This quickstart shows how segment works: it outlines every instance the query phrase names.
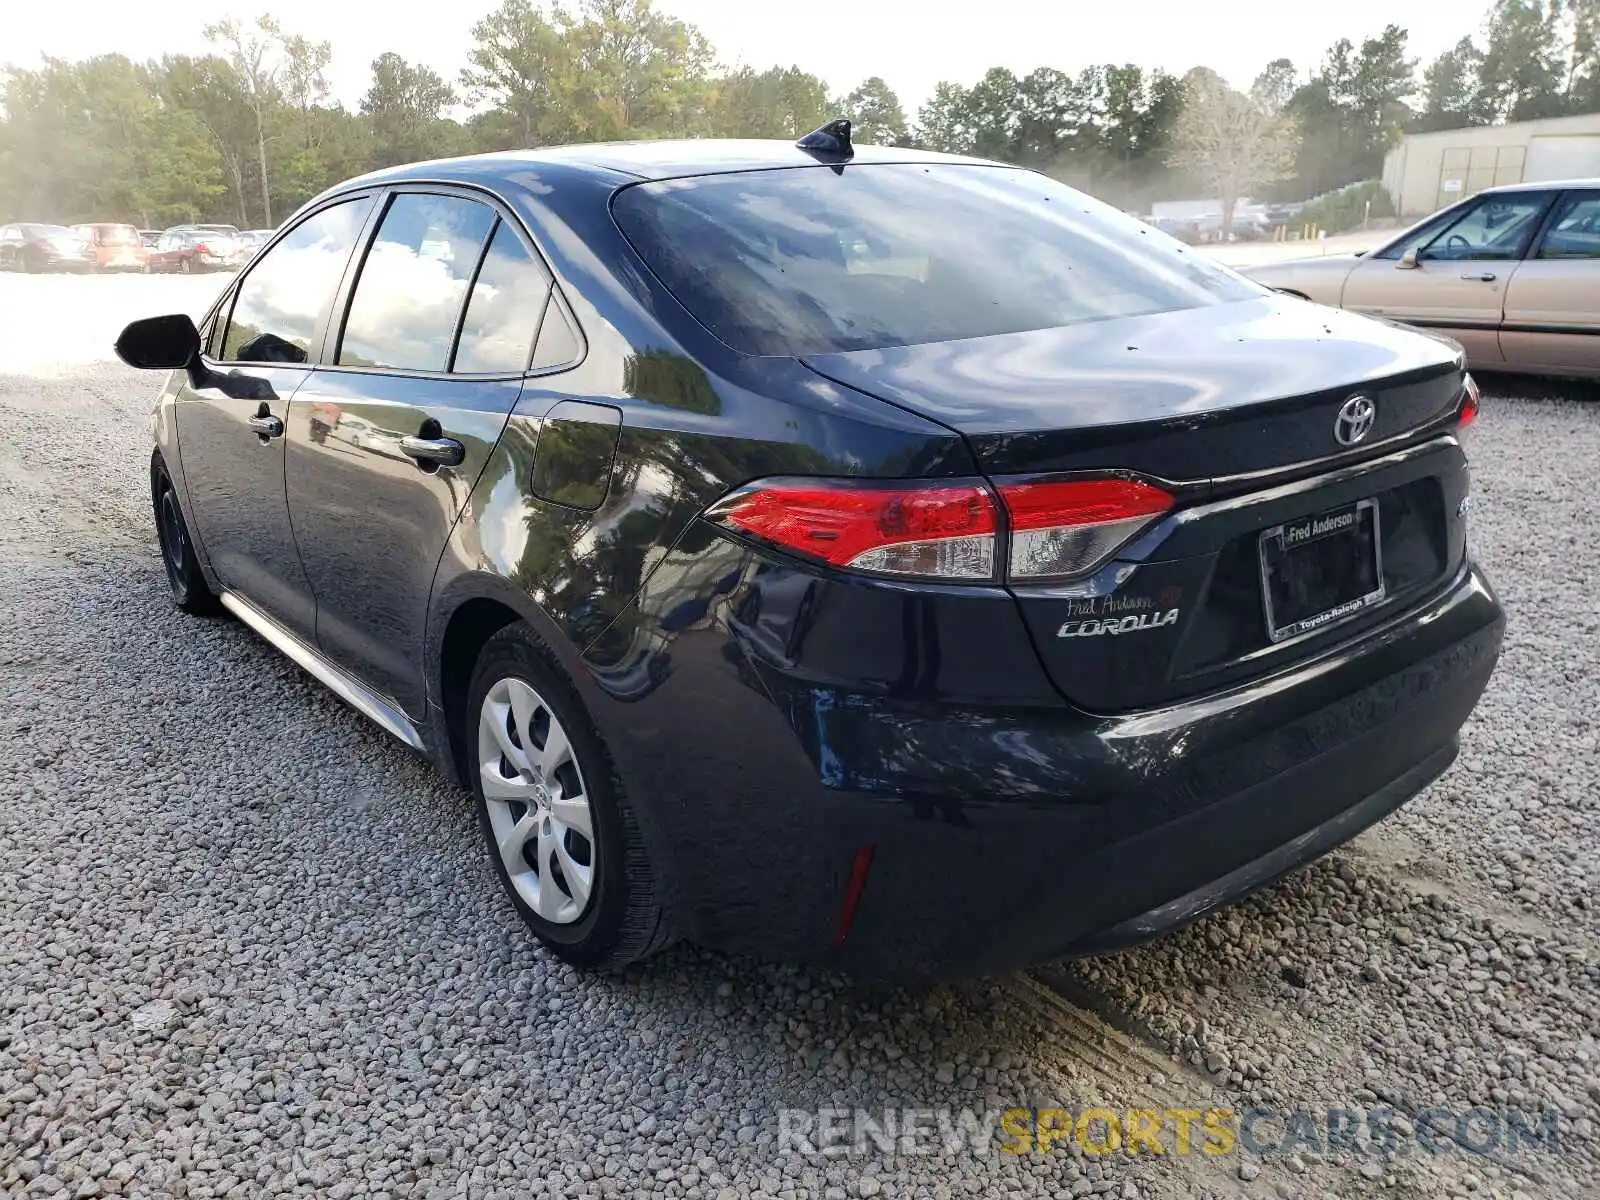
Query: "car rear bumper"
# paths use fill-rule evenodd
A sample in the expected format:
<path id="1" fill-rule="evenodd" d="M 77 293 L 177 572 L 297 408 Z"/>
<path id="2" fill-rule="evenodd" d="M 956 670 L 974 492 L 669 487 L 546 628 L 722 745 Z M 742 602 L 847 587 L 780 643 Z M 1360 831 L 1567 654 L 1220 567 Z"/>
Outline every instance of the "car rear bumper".
<path id="1" fill-rule="evenodd" d="M 664 896 L 687 937 L 724 948 L 823 960 L 859 976 L 916 979 L 989 972 L 1136 943 L 1231 902 L 1341 843 L 1403 803 L 1450 765 L 1459 729 L 1477 702 L 1497 661 L 1505 618 L 1484 576 L 1468 564 L 1442 588 L 1387 623 L 1296 667 L 1231 690 L 1141 712 L 1097 716 L 1060 703 L 969 706 L 829 689 L 787 674 L 712 626 L 673 640 L 670 668 L 650 669 L 627 703 L 596 710 L 629 780 L 641 797 L 641 825 L 662 868 Z"/>

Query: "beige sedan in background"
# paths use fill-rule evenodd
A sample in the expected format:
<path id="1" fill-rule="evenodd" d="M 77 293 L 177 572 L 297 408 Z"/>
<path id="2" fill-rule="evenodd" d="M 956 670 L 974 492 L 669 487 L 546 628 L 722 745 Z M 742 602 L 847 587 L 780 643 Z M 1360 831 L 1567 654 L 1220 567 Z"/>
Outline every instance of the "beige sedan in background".
<path id="1" fill-rule="evenodd" d="M 1334 255 L 1245 268 L 1244 273 L 1262 284 L 1314 301 L 1445 333 L 1464 345 L 1473 368 L 1600 378 L 1600 179 L 1574 182 L 1514 185 L 1487 190 L 1431 216 L 1381 248 L 1362 255 Z"/>

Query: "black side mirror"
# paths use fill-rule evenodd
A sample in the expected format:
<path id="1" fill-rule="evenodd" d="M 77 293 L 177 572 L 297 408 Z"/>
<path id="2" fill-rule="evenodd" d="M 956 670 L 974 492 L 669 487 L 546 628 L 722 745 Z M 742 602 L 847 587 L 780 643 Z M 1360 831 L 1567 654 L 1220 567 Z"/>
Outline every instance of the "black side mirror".
<path id="1" fill-rule="evenodd" d="M 187 314 L 174 314 L 137 320 L 126 326 L 115 343 L 116 354 L 128 365 L 142 369 L 173 369 L 186 367 L 198 358 L 200 351 L 200 336 L 192 320 Z"/>

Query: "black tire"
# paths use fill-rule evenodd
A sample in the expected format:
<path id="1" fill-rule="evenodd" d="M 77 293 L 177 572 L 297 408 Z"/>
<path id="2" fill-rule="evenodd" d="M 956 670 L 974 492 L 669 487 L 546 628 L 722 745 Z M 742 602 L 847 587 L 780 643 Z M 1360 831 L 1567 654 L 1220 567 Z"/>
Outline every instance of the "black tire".
<path id="1" fill-rule="evenodd" d="M 159 543 L 174 605 L 184 612 L 195 615 L 213 615 L 220 611 L 220 602 L 209 586 L 200 567 L 174 487 L 163 462 L 155 455 L 151 468 L 152 498 Z"/>
<path id="2" fill-rule="evenodd" d="M 179 261 L 179 273 L 187 275 L 193 273 L 194 268 L 192 260 L 188 258 L 181 258 Z"/>
<path id="3" fill-rule="evenodd" d="M 459 743 L 466 758 L 479 821 L 493 867 L 508 897 L 532 932 L 560 959 L 581 969 L 615 971 L 655 954 L 671 943 L 666 916 L 656 898 L 654 878 L 627 794 L 611 758 L 579 697 L 544 645 L 528 626 L 518 621 L 495 634 L 482 649 L 471 680 Z M 567 735 L 582 781 L 594 828 L 592 857 L 593 885 L 583 914 L 569 923 L 557 924 L 543 918 L 518 894 L 498 849 L 479 763 L 479 722 L 485 699 L 496 684 L 506 680 L 519 680 L 537 692 Z"/>

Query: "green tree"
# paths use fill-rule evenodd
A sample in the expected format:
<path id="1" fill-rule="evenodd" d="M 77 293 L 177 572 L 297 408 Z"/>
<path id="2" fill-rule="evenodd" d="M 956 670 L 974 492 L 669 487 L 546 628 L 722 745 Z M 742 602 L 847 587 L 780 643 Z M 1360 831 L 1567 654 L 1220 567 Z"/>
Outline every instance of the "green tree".
<path id="1" fill-rule="evenodd" d="M 1568 0 L 1572 25 L 1567 86 L 1567 108 L 1575 113 L 1600 111 L 1600 0 Z"/>
<path id="2" fill-rule="evenodd" d="M 1489 15 L 1484 52 L 1478 70 L 1477 106 L 1497 119 L 1514 121 L 1559 115 L 1566 110 L 1566 75 L 1561 35 L 1562 8 L 1560 0 L 1497 0 Z"/>
<path id="3" fill-rule="evenodd" d="M 1384 155 L 1413 116 L 1407 100 L 1415 93 L 1414 60 L 1406 58 L 1407 31 L 1390 24 L 1378 35 L 1364 40 L 1359 49 L 1347 38 L 1335 43 L 1309 81 L 1297 90 L 1285 109 L 1294 117 L 1303 135 L 1294 173 L 1295 187 L 1301 198 L 1308 198 L 1357 180 L 1375 178 L 1381 171 Z"/>
<path id="4" fill-rule="evenodd" d="M 1287 58 L 1278 58 L 1268 63 L 1253 83 L 1251 91 L 1256 100 L 1271 111 L 1284 111 L 1289 107 L 1298 88 L 1297 78 L 1298 74 L 1293 62 Z"/>
<path id="5" fill-rule="evenodd" d="M 818 78 L 792 66 L 787 68 L 774 67 L 760 72 L 744 67 L 720 78 L 711 87 L 708 109 L 708 130 L 713 136 L 793 139 L 820 126 L 830 118 L 827 86 Z"/>
<path id="6" fill-rule="evenodd" d="M 532 146 L 564 141 L 683 135 L 700 129 L 710 97 L 711 46 L 697 28 L 658 11 L 652 0 L 584 0 L 575 13 L 553 6 L 547 10 L 526 0 L 507 0 L 474 27 L 469 63 L 461 77 L 469 99 L 491 105 L 491 116 L 470 126 L 476 135 L 511 139 L 517 144 Z"/>
<path id="7" fill-rule="evenodd" d="M 1025 101 L 1022 95 L 1022 85 L 1010 70 L 996 67 L 991 69 L 967 92 L 965 100 L 965 120 L 971 132 L 970 152 L 979 156 L 1007 161 L 1018 161 L 1019 143 L 1024 104 L 1029 106 L 1035 119 L 1045 121 L 1043 92 L 1046 82 L 1041 72 L 1034 72 L 1035 82 L 1030 88 L 1032 95 Z M 1031 135 L 1037 140 L 1039 130 Z"/>
<path id="8" fill-rule="evenodd" d="M 455 102 L 455 91 L 435 72 L 422 64 L 412 64 L 396 53 L 386 51 L 372 62 L 372 81 L 359 107 L 368 124 L 371 166 L 380 167 L 435 157 L 453 152 L 459 137 L 459 129 L 445 117 L 445 110 Z"/>
<path id="9" fill-rule="evenodd" d="M 267 228 L 273 224 L 267 144 L 274 111 L 282 102 L 279 80 L 285 55 L 282 31 L 274 18 L 263 13 L 251 26 L 243 25 L 231 18 L 206 26 L 204 32 L 207 39 L 221 48 L 248 103 L 254 118 L 258 175 L 263 223 Z"/>
<path id="10" fill-rule="evenodd" d="M 58 221 L 121 220 L 145 224 L 199 218 L 223 191 L 219 159 L 202 129 L 186 111 L 164 102 L 158 91 L 158 70 L 107 54 L 75 63 L 49 58 L 38 71 L 8 71 L 0 97 L 7 118 L 1 129 L 0 207 Z"/>
<path id="11" fill-rule="evenodd" d="M 974 135 L 971 125 L 967 90 L 958 84 L 942 80 L 937 84 L 929 100 L 918 110 L 913 139 L 916 145 L 929 150 L 959 154 L 971 153 Z"/>
<path id="12" fill-rule="evenodd" d="M 1183 80 L 1183 104 L 1175 126 L 1170 157 L 1173 166 L 1193 172 L 1222 202 L 1222 230 L 1230 231 L 1237 202 L 1255 188 L 1282 179 L 1292 168 L 1296 133 L 1292 115 L 1268 111 L 1257 99 L 1229 87 L 1218 75 L 1202 67 L 1189 72 Z"/>
<path id="13" fill-rule="evenodd" d="M 226 182 L 230 217 L 243 226 L 249 224 L 246 183 L 248 164 L 257 151 L 254 111 L 246 94 L 228 61 L 215 57 L 166 56 L 158 70 L 158 89 L 165 103 L 187 114 L 203 131 L 217 155 Z"/>
<path id="14" fill-rule="evenodd" d="M 1453 129 L 1488 123 L 1493 115 L 1482 110 L 1478 80 L 1483 55 L 1471 38 L 1463 37 L 1454 47 L 1435 58 L 1423 72 L 1421 109 L 1411 127 L 1419 131 Z"/>
<path id="15" fill-rule="evenodd" d="M 507 139 L 502 144 L 532 147 L 570 139 L 576 130 L 572 112 L 575 63 L 566 41 L 564 24 L 560 27 L 529 0 L 503 0 L 503 4 L 476 23 L 472 31 L 473 45 L 460 78 L 469 100 L 488 105 L 490 111 L 471 123 L 475 141 Z"/>
<path id="16" fill-rule="evenodd" d="M 987 73 L 972 93 L 977 149 L 984 155 L 1044 169 L 1056 167 L 1069 152 L 1082 124 L 1084 93 L 1072 76 L 1052 68 L 1037 68 L 1018 81 L 1007 69 L 995 68 Z"/>
<path id="17" fill-rule="evenodd" d="M 871 76 L 840 101 L 840 107 L 853 123 L 853 140 L 868 144 L 895 146 L 905 144 L 908 139 L 906 119 L 897 95 L 880 76 Z"/>
<path id="18" fill-rule="evenodd" d="M 704 111 L 714 55 L 709 42 L 696 27 L 658 11 L 653 0 L 582 0 L 577 20 L 568 26 L 569 42 L 577 50 L 579 130 L 589 140 L 647 136 L 687 136 L 696 130 Z"/>

